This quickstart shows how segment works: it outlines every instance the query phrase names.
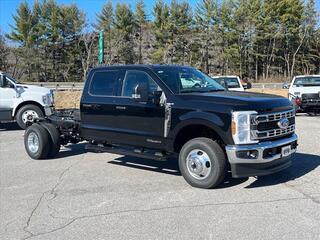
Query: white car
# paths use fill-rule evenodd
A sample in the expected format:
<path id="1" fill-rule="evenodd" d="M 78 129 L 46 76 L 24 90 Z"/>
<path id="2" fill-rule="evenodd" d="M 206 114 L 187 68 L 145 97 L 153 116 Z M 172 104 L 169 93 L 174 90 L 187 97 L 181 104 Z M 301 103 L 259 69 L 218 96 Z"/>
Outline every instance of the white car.
<path id="1" fill-rule="evenodd" d="M 42 117 L 45 115 L 51 115 L 53 112 L 53 108 L 54 100 L 53 91 L 47 88 L 29 85 L 21 84 L 12 77 L 0 71 L 0 122 L 16 120 L 19 126 L 24 129 L 27 127 L 26 125 L 28 121 L 33 121 L 37 117 Z"/>
<path id="2" fill-rule="evenodd" d="M 212 78 L 218 82 L 222 85 L 227 87 L 229 91 L 245 91 L 245 89 L 247 89 L 251 88 L 251 84 L 249 83 L 245 86 L 243 86 L 239 77 L 237 76 L 213 76 Z"/>
<path id="3" fill-rule="evenodd" d="M 309 113 L 316 113 L 320 112 L 320 75 L 301 75 L 294 77 L 292 81 L 289 86 L 289 98 L 295 106 L 297 111 L 301 111 Z"/>

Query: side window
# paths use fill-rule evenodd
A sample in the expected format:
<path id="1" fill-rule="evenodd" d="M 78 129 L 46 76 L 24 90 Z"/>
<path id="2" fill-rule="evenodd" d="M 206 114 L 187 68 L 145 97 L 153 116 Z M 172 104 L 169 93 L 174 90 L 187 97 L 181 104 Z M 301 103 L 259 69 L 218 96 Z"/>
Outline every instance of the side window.
<path id="1" fill-rule="evenodd" d="M 110 70 L 112 71 L 99 71 L 94 73 L 90 84 L 89 91 L 92 95 L 111 96 L 116 95 L 117 85 L 118 87 L 118 81 L 119 71 L 115 70 L 114 71 Z"/>
<path id="2" fill-rule="evenodd" d="M 142 71 L 136 70 L 127 70 L 125 78 L 123 82 L 122 92 L 122 96 L 131 97 L 134 91 L 134 89 L 138 84 L 142 83 L 146 83 L 149 89 L 149 93 L 152 93 L 158 89 L 158 86 L 148 74 Z"/>

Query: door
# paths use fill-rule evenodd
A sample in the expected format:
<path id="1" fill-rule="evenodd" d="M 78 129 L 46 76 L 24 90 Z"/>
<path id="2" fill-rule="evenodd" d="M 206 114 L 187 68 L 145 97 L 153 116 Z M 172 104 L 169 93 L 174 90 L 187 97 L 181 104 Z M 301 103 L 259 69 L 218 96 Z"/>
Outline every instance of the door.
<path id="1" fill-rule="evenodd" d="M 89 140 L 109 141 L 117 137 L 117 120 L 115 105 L 116 107 L 116 96 L 118 92 L 121 78 L 121 70 L 117 69 L 113 70 L 99 69 L 89 74 L 88 82 L 84 88 L 80 106 L 81 110 L 81 129 L 83 137 Z"/>
<path id="2" fill-rule="evenodd" d="M 8 83 L 7 86 L 1 87 L 0 88 L 0 108 L 7 108 L 12 109 L 14 106 L 16 98 L 16 91 L 13 83 L 11 83 L 8 79 Z"/>
<path id="3" fill-rule="evenodd" d="M 124 143 L 130 144 L 134 143 L 135 145 L 153 148 L 163 148 L 164 138 L 164 129 L 165 109 L 163 105 L 154 102 L 154 92 L 160 90 L 161 90 L 149 73 L 145 70 L 127 70 L 125 73 L 124 78 L 121 85 L 121 89 L 116 101 L 115 111 L 117 118 L 117 122 L 114 124 L 123 134 Z M 134 90 L 137 85 L 142 83 L 147 84 L 149 95 L 149 100 L 146 102 L 138 102 L 131 96 L 134 94 Z"/>

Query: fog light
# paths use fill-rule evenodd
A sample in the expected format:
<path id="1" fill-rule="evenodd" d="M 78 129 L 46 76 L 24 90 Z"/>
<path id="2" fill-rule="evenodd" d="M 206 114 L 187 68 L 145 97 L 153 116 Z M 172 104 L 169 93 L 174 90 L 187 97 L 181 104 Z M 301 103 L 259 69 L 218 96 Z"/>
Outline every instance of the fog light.
<path id="1" fill-rule="evenodd" d="M 236 154 L 238 158 L 247 159 L 257 159 L 258 157 L 258 151 L 256 150 L 249 150 L 247 151 L 238 151 Z"/>

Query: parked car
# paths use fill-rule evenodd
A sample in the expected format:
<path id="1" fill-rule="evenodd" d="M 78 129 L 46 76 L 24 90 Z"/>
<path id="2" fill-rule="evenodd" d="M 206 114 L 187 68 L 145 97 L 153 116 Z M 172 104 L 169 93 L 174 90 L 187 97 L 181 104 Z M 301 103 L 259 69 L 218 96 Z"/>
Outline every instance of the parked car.
<path id="1" fill-rule="evenodd" d="M 126 65 L 101 67 L 91 70 L 85 83 L 80 103 L 80 111 L 70 112 L 59 112 L 46 118 L 36 119 L 26 131 L 24 137 L 25 149 L 32 159 L 43 159 L 55 157 L 58 153 L 61 145 L 87 140 L 87 149 L 91 151 L 107 152 L 159 160 L 164 160 L 178 158 L 180 172 L 187 182 L 193 186 L 201 188 L 212 188 L 221 183 L 230 169 L 233 177 L 241 177 L 265 175 L 280 171 L 292 165 L 290 157 L 297 149 L 297 136 L 295 132 L 295 112 L 291 103 L 288 99 L 278 96 L 246 92 L 235 92 L 227 91 L 213 79 L 192 67 L 164 65 Z M 185 82 L 185 76 L 193 78 Z"/>
<path id="2" fill-rule="evenodd" d="M 305 112 L 309 114 L 315 114 L 320 113 L 320 75 L 303 75 L 294 77 L 289 87 L 289 98 L 294 105 L 297 111 Z"/>
<path id="3" fill-rule="evenodd" d="M 26 128 L 26 123 L 33 120 L 38 117 L 48 116 L 52 114 L 53 110 L 53 105 L 54 101 L 53 92 L 49 89 L 43 87 L 21 84 L 16 80 L 12 77 L 8 75 L 3 72 L 0 72 L 0 122 L 16 120 L 19 126 L 24 129 Z"/>
<path id="4" fill-rule="evenodd" d="M 228 90 L 233 91 L 243 91 L 246 89 L 250 89 L 251 87 L 251 83 L 249 82 L 244 85 L 238 76 L 213 76 L 212 78 L 218 82 L 222 85 L 226 87 L 227 87 Z"/>

